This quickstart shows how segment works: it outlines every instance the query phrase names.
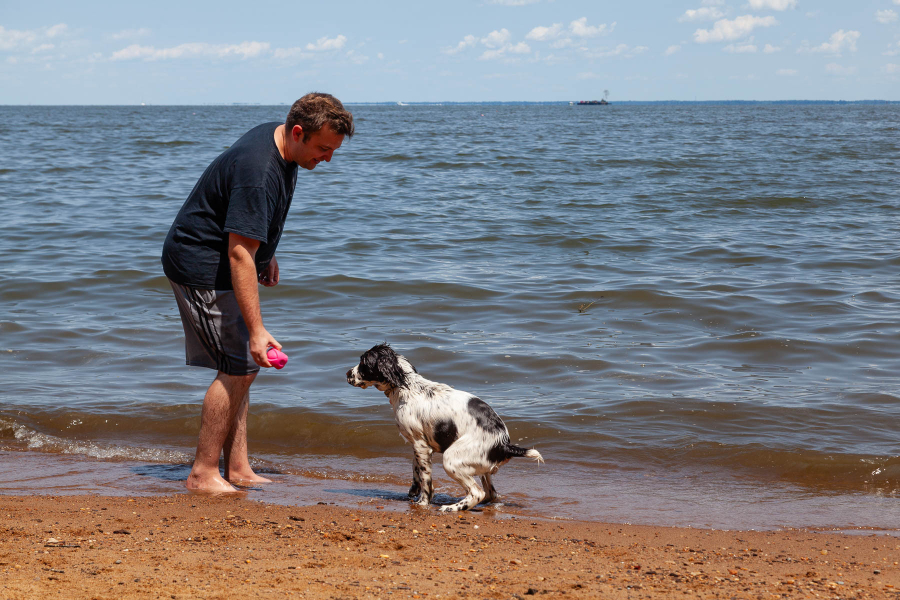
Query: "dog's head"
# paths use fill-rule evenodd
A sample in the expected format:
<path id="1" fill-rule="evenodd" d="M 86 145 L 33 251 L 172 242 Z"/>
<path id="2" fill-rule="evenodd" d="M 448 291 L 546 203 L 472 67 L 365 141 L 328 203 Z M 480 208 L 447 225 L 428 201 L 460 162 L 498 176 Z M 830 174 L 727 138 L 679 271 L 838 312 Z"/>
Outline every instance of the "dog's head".
<path id="1" fill-rule="evenodd" d="M 402 356 L 398 354 L 387 344 L 383 343 L 373 347 L 361 355 L 359 364 L 347 371 L 347 381 L 351 385 L 365 389 L 370 386 L 374 386 L 381 391 L 387 391 L 393 388 L 407 388 L 409 375 L 416 372 L 415 368 Z"/>

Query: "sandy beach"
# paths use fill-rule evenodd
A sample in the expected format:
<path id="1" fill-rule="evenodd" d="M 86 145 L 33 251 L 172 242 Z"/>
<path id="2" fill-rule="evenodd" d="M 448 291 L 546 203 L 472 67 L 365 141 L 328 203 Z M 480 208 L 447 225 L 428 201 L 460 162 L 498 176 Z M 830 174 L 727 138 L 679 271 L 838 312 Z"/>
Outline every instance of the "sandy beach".
<path id="1" fill-rule="evenodd" d="M 338 598 L 526 598 L 530 597 L 609 598 L 900 598 L 900 539 L 885 535 L 822 533 L 799 530 L 763 532 L 687 529 L 498 517 L 488 509 L 455 515 L 410 507 L 409 511 L 357 510 L 323 504 L 297 507 L 266 504 L 241 498 L 180 494 L 168 496 L 127 498 L 90 495 L 62 496 L 0 496 L 0 598 L 224 598 L 247 597 Z"/>

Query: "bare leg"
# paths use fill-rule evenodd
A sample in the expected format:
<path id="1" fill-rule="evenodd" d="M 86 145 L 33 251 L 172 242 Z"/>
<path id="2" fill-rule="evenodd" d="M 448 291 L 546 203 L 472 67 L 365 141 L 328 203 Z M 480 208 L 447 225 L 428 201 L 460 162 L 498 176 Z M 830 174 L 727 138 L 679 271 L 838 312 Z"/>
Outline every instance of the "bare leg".
<path id="1" fill-rule="evenodd" d="M 201 417 L 201 425 L 197 449 L 193 466 L 185 484 L 188 489 L 213 492 L 233 492 L 238 491 L 223 479 L 219 471 L 219 458 L 236 416 L 256 374 L 241 376 L 230 376 L 220 371 L 205 395 Z"/>
<path id="2" fill-rule="evenodd" d="M 233 483 L 241 482 L 260 483 L 267 483 L 272 481 L 256 474 L 252 469 L 249 463 L 247 440 L 247 420 L 249 408 L 249 390 L 248 388 L 233 420 L 231 429 L 223 445 L 225 474 L 225 479 Z"/>

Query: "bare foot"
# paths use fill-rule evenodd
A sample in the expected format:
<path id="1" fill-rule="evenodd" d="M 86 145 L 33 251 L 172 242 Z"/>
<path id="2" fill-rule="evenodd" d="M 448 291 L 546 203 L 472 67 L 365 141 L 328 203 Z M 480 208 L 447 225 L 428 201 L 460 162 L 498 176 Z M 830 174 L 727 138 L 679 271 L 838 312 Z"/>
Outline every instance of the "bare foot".
<path id="1" fill-rule="evenodd" d="M 217 474 L 205 476 L 195 474 L 193 470 L 185 482 L 185 487 L 190 490 L 203 492 L 216 493 L 233 493 L 239 491 Z"/>
<path id="2" fill-rule="evenodd" d="M 237 484 L 244 484 L 271 483 L 272 480 L 261 476 L 252 471 L 247 472 L 228 474 L 228 481 Z"/>

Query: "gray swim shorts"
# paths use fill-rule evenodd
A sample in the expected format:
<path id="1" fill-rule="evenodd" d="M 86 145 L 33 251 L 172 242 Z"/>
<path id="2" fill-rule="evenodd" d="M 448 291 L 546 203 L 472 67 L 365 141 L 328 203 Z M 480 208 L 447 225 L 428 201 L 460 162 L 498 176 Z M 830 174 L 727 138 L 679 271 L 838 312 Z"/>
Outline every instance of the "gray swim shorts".
<path id="1" fill-rule="evenodd" d="M 211 290 L 181 285 L 170 280 L 179 309 L 185 334 L 186 364 L 218 370 L 230 375 L 245 375 L 258 372 L 260 368 L 253 359 L 249 347 L 249 332 L 234 294 L 233 290 Z"/>

